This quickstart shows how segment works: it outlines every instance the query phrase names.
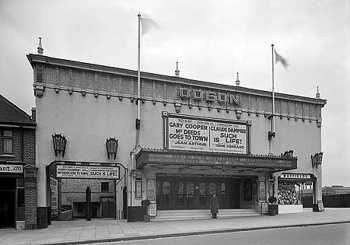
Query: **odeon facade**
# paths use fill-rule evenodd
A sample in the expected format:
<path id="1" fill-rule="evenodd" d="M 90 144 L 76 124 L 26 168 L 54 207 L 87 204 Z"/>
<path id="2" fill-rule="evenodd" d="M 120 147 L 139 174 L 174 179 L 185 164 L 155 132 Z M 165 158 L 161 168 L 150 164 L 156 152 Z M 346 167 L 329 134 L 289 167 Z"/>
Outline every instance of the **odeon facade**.
<path id="1" fill-rule="evenodd" d="M 77 211 L 83 212 L 86 186 L 93 188 L 92 195 L 96 217 L 111 217 L 119 219 L 135 216 L 143 200 L 149 200 L 148 212 L 153 219 L 165 210 L 208 210 L 210 195 L 217 194 L 220 209 L 249 209 L 265 213 L 268 197 L 275 196 L 282 210 L 296 210 L 302 206 L 300 195 L 305 188 L 313 188 L 315 210 L 322 210 L 322 188 L 321 111 L 326 102 L 318 96 L 314 98 L 279 93 L 275 95 L 275 114 L 272 115 L 271 92 L 248 88 L 194 80 L 176 76 L 170 76 L 141 72 L 141 100 L 137 95 L 137 71 L 86 63 L 34 54 L 28 54 L 28 58 L 34 72 L 34 92 L 36 99 L 37 122 L 36 143 L 36 158 L 38 170 L 38 207 L 46 208 L 48 215 L 57 214 L 62 219 L 72 216 L 79 216 Z M 271 120 L 275 120 L 275 136 L 270 135 Z M 138 102 L 141 108 L 140 122 L 136 122 Z M 78 188 L 80 194 L 73 194 Z"/>

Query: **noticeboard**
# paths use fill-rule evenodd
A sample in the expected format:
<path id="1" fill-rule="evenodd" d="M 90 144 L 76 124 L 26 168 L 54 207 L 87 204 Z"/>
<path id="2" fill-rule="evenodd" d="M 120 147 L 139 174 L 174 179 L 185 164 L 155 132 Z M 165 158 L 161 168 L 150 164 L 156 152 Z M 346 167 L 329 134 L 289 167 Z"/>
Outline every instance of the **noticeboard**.
<path id="1" fill-rule="evenodd" d="M 225 121 L 195 118 L 173 116 L 167 117 L 165 128 L 165 140 L 166 148 L 176 150 L 189 150 L 198 151 L 221 152 L 241 154 L 248 154 L 249 143 L 248 140 L 249 138 L 248 125 L 246 124 Z"/>
<path id="2" fill-rule="evenodd" d="M 119 166 L 113 166 L 115 167 L 107 166 L 97 166 L 75 165 L 57 165 L 57 172 L 56 174 L 57 178 L 75 178 L 96 179 L 119 179 L 120 175 Z"/>

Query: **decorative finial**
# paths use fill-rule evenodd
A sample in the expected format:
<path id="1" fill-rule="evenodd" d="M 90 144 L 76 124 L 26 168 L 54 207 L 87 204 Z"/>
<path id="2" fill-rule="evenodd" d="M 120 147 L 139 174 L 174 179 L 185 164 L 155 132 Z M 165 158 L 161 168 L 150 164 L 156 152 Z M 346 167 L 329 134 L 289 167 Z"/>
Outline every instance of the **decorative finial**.
<path id="1" fill-rule="evenodd" d="M 236 81 L 235 82 L 236 86 L 240 86 L 239 74 L 237 71 L 236 76 Z"/>
<path id="2" fill-rule="evenodd" d="M 43 38 L 39 37 L 39 44 L 37 48 L 38 55 L 39 54 L 41 54 L 42 56 L 44 49 L 42 47 L 42 42 L 41 41 L 42 39 Z"/>
<path id="3" fill-rule="evenodd" d="M 317 86 L 316 98 L 319 99 L 320 97 L 319 86 Z"/>
<path id="4" fill-rule="evenodd" d="M 180 62 L 176 61 L 176 65 L 175 76 L 179 77 L 180 73 L 178 66 L 178 63 Z"/>

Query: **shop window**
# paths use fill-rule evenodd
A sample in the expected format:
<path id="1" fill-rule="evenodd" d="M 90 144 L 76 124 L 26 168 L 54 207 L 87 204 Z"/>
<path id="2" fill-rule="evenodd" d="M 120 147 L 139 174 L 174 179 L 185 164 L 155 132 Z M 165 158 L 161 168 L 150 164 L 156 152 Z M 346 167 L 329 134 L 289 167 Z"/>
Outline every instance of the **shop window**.
<path id="1" fill-rule="evenodd" d="M 278 187 L 278 203 L 284 205 L 295 205 L 300 203 L 300 201 L 296 191 L 296 186 L 294 183 L 284 182 L 279 182 Z"/>
<path id="2" fill-rule="evenodd" d="M 10 130 L 3 130 L 1 136 L 2 145 L 2 149 L 1 149 L 3 154 L 12 154 L 13 152 L 13 132 Z"/>
<path id="3" fill-rule="evenodd" d="M 107 182 L 101 182 L 101 192 L 109 192 L 109 183 Z"/>

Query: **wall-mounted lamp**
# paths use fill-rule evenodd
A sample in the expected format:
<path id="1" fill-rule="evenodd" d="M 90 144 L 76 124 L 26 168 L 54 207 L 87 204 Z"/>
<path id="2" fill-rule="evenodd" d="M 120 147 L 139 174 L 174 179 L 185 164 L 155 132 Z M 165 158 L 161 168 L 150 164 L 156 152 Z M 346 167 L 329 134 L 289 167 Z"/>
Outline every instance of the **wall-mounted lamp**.
<path id="1" fill-rule="evenodd" d="M 62 154 L 62 157 L 64 157 L 67 141 L 67 140 L 64 135 L 58 134 L 54 134 L 53 136 L 52 134 L 53 146 L 55 152 L 55 156 Z"/>
<path id="2" fill-rule="evenodd" d="M 107 155 L 108 159 L 112 159 L 115 160 L 116 158 L 118 147 L 118 140 L 117 140 L 114 138 L 108 138 L 110 139 L 106 139 L 106 145 Z"/>
<path id="3" fill-rule="evenodd" d="M 312 166 L 313 168 L 317 167 L 316 168 L 320 165 L 322 164 L 323 152 L 318 152 L 320 153 L 317 153 L 313 155 L 311 155 Z"/>

